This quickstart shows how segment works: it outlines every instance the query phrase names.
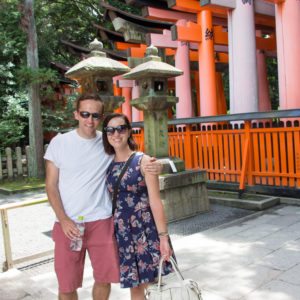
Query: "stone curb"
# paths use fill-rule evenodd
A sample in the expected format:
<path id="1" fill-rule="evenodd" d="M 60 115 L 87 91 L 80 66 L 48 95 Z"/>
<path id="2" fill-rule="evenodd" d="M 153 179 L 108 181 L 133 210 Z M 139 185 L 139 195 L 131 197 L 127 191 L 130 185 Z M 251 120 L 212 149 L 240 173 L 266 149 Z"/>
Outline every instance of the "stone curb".
<path id="1" fill-rule="evenodd" d="M 236 199 L 217 197 L 213 196 L 209 196 L 209 200 L 213 203 L 221 204 L 223 205 L 240 208 L 252 210 L 263 210 L 271 207 L 276 205 L 280 203 L 280 198 L 278 197 L 270 197 L 263 200 L 258 200 L 260 201 L 254 200 L 250 200 Z"/>

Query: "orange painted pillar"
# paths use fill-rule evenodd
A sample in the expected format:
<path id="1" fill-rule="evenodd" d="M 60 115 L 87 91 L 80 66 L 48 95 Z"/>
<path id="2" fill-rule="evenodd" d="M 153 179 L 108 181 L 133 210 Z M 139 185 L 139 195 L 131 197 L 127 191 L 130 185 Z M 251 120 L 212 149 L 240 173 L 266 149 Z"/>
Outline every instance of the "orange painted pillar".
<path id="1" fill-rule="evenodd" d="M 194 116 L 192 104 L 191 78 L 190 73 L 189 47 L 189 43 L 179 41 L 178 44 L 175 56 L 175 67 L 183 71 L 183 75 L 179 76 L 175 78 L 176 86 L 176 95 L 179 100 L 176 106 L 176 118 L 189 118 Z M 180 25 L 186 25 L 187 21 L 185 20 L 180 20 L 175 24 Z"/>
<path id="2" fill-rule="evenodd" d="M 222 75 L 220 72 L 216 72 L 216 80 L 217 98 L 217 114 L 219 115 L 223 115 L 227 114 L 227 109 L 226 100 L 224 92 L 224 89 Z"/>
<path id="3" fill-rule="evenodd" d="M 299 87 L 300 69 L 300 27 L 300 0 L 286 0 L 286 1 L 276 4 L 276 35 L 277 45 L 278 65 L 279 87 L 280 109 L 295 109 L 300 107 L 300 91 Z"/>
<path id="4" fill-rule="evenodd" d="M 143 121 L 143 111 L 141 111 L 137 109 L 134 107 L 132 107 L 132 122 L 136 122 Z M 132 93 L 132 99 L 134 99 L 139 98 L 140 94 L 138 85 L 136 85 L 136 81 L 133 82 Z"/>
<path id="5" fill-rule="evenodd" d="M 203 10 L 197 14 L 198 24 L 202 25 L 201 26 L 202 34 L 202 41 L 199 45 L 199 58 L 200 86 L 201 112 L 201 116 L 208 116 L 217 115 L 217 102 L 216 87 L 215 64 L 214 49 L 213 34 L 212 19 L 212 15 L 211 11 L 207 10 Z"/>
<path id="6" fill-rule="evenodd" d="M 259 112 L 263 112 L 270 111 L 271 109 L 271 104 L 269 90 L 269 85 L 267 77 L 267 69 L 265 55 L 263 51 L 259 50 L 257 50 L 257 55 L 256 53 L 257 58 L 257 62 L 258 82 L 258 110 Z"/>
<path id="7" fill-rule="evenodd" d="M 122 89 L 118 87 L 117 86 L 114 82 L 113 87 L 114 96 L 122 96 Z M 113 111 L 116 113 L 122 113 L 122 106 L 121 106 Z"/>
<path id="8" fill-rule="evenodd" d="M 199 71 L 195 71 L 194 74 L 194 81 L 196 93 L 197 105 L 197 116 L 201 116 L 201 107 L 200 90 L 200 86 Z"/>
<path id="9" fill-rule="evenodd" d="M 122 112 L 128 117 L 130 122 L 132 121 L 132 112 L 130 102 L 132 98 L 132 88 L 130 87 L 123 87 L 122 90 L 122 95 L 125 99 L 125 101 L 122 105 Z"/>

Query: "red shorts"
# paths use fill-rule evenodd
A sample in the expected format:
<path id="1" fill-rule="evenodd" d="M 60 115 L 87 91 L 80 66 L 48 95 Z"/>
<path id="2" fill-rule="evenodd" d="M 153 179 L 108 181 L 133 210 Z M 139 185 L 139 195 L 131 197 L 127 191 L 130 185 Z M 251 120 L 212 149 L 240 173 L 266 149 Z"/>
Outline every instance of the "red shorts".
<path id="1" fill-rule="evenodd" d="M 86 250 L 88 251 L 92 266 L 95 282 L 100 283 L 115 283 L 119 282 L 119 263 L 118 252 L 114 234 L 113 219 L 112 218 L 85 223 L 85 231 L 83 241 L 83 246 L 81 251 L 70 251 L 70 239 L 66 237 L 61 228 L 60 223 L 56 222 L 53 229 L 52 236 L 55 243 L 55 249 L 54 256 L 55 260 L 54 264 L 59 286 L 59 292 L 64 293 L 69 293 L 74 291 L 78 288 L 82 286 L 84 265 L 85 260 Z"/>

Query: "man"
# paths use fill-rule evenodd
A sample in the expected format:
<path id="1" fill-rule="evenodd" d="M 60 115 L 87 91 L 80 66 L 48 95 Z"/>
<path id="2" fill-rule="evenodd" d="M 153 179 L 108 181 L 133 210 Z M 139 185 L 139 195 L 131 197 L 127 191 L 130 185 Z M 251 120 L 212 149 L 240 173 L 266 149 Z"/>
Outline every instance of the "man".
<path id="1" fill-rule="evenodd" d="M 102 133 L 97 130 L 103 115 L 104 105 L 97 94 L 79 96 L 74 116 L 78 123 L 78 128 L 64 134 L 57 135 L 50 143 L 44 157 L 46 161 L 46 189 L 49 201 L 57 217 L 52 233 L 55 244 L 55 269 L 58 280 L 60 300 L 78 300 L 77 289 L 82 286 L 85 254 L 88 251 L 92 266 L 95 280 L 92 293 L 94 300 L 108 300 L 110 292 L 110 283 L 119 282 L 119 270 L 118 257 L 113 230 L 113 222 L 111 214 L 112 208 L 110 199 L 105 184 L 106 171 L 113 158 L 104 152 L 102 140 Z M 70 241 L 81 235 L 75 223 L 79 216 L 84 217 L 85 225 L 85 231 L 83 241 L 82 251 L 70 251 Z M 161 168 L 155 164 L 147 167 L 150 172 L 159 173 Z"/>

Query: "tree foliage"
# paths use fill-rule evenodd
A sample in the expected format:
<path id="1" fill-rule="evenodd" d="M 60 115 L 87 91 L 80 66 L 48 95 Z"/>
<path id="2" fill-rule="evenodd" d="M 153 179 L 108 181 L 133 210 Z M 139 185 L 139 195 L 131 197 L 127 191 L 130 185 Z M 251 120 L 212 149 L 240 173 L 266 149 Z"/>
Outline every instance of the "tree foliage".
<path id="1" fill-rule="evenodd" d="M 27 107 L 28 101 L 28 97 L 27 93 L 18 92 L 13 95 L 8 95 L 3 98 L 3 100 L 6 104 L 4 108 L 2 108 L 2 117 L 0 120 L 0 150 L 4 150 L 2 149 L 9 146 L 20 146 L 20 140 L 27 140 L 24 132 L 28 125 L 28 111 Z"/>
<path id="2" fill-rule="evenodd" d="M 0 33 L 1 37 L 0 42 L 0 122 L 0 144 L 1 148 L 14 145 L 16 144 L 26 136 L 24 131 L 28 123 L 27 106 L 28 99 L 24 90 L 18 88 L 17 71 L 19 66 L 25 64 L 26 50 L 26 41 L 24 35 L 19 29 L 20 14 L 18 10 L 18 1 L 10 1 L 5 1 L 0 3 Z"/>
<path id="3" fill-rule="evenodd" d="M 278 77 L 278 72 L 277 59 L 272 57 L 271 58 L 267 58 L 267 69 L 269 85 L 270 98 L 271 102 L 271 106 L 272 110 L 277 110 L 279 106 L 279 96 Z"/>
<path id="4" fill-rule="evenodd" d="M 98 0 L 35 0 L 35 17 L 38 39 L 39 69 L 33 71 L 28 68 L 26 62 L 26 36 L 20 27 L 24 26 L 21 11 L 21 0 L 1 0 L 0 5 L 0 123 L 0 147 L 13 146 L 18 143 L 28 143 L 28 114 L 24 114 L 28 109 L 27 84 L 32 83 L 37 83 L 41 85 L 41 98 L 48 101 L 54 100 L 55 86 L 60 76 L 56 71 L 50 68 L 50 62 L 58 62 L 70 66 L 78 62 L 79 58 L 69 52 L 61 41 L 66 40 L 81 46 L 87 46 L 97 35 L 97 30 L 92 24 L 104 24 L 103 11 Z M 70 116 L 67 115 L 61 103 L 57 103 L 50 109 L 46 106 L 42 107 L 43 126 L 45 131 L 58 130 L 66 123 L 71 124 Z M 136 8 L 128 7 L 123 1 L 111 0 L 107 2 L 126 11 L 137 12 Z M 73 97 L 66 97 L 67 110 L 71 111 Z"/>
<path id="5" fill-rule="evenodd" d="M 54 99 L 54 88 L 59 76 L 54 70 L 50 69 L 50 62 L 54 61 L 69 65 L 78 62 L 78 58 L 70 54 L 60 41 L 64 39 L 76 42 L 80 45 L 86 45 L 95 37 L 96 29 L 92 26 L 93 22 L 98 22 L 102 14 L 98 5 L 98 1 L 53 1 L 35 0 L 35 14 L 38 38 L 40 68 L 35 70 L 28 69 L 26 62 L 26 36 L 22 30 L 21 2 L 17 0 L 5 0 L 0 3 L 0 111 L 0 147 L 13 146 L 21 142 L 28 143 L 28 105 L 27 84 L 32 83 L 37 83 L 41 85 L 41 94 L 43 99 Z M 48 131 L 62 125 L 66 119 L 62 111 L 64 109 L 58 105 L 55 112 L 47 107 L 43 107 L 44 129 Z"/>
<path id="6" fill-rule="evenodd" d="M 65 40 L 74 42 L 79 45 L 85 46 L 96 37 L 97 32 L 92 23 L 98 23 L 99 19 L 102 15 L 99 8 L 98 1 L 88 0 L 83 0 L 79 1 L 75 0 L 71 1 L 65 1 L 63 0 L 55 1 L 40 0 L 36 2 L 36 10 L 37 28 L 39 40 L 39 46 L 40 62 L 41 66 L 49 67 L 49 61 L 56 61 L 67 65 L 71 65 L 78 62 L 78 58 L 70 54 L 60 40 Z"/>
<path id="7" fill-rule="evenodd" d="M 26 144 L 28 133 L 28 123 L 27 118 L 28 100 L 26 85 L 30 82 L 38 82 L 41 86 L 42 98 L 51 101 L 54 97 L 56 84 L 61 75 L 49 67 L 51 62 L 58 62 L 70 67 L 78 62 L 80 58 L 69 52 L 61 41 L 66 40 L 81 46 L 87 46 L 97 35 L 97 29 L 93 26 L 94 22 L 109 28 L 112 24 L 106 24 L 103 16 L 104 12 L 99 5 L 99 0 L 35 0 L 35 15 L 38 40 L 39 63 L 40 68 L 34 71 L 28 70 L 26 63 L 26 36 L 21 29 L 22 21 L 20 10 L 20 0 L 1 0 L 0 5 L 0 125 L 0 145 L 11 146 L 21 142 Z M 58 103 L 51 108 L 42 106 L 43 126 L 45 131 L 58 130 L 71 122 L 72 101 L 75 97 L 66 98 L 68 111 L 64 111 L 65 107 Z M 278 85 L 276 60 L 268 59 L 268 71 L 270 86 L 270 93 L 272 101 L 272 109 L 278 109 Z M 109 0 L 105 2 L 125 11 L 140 14 L 139 9 L 127 5 L 121 0 Z M 228 99 L 229 93 L 228 74 L 225 74 L 225 91 Z"/>

